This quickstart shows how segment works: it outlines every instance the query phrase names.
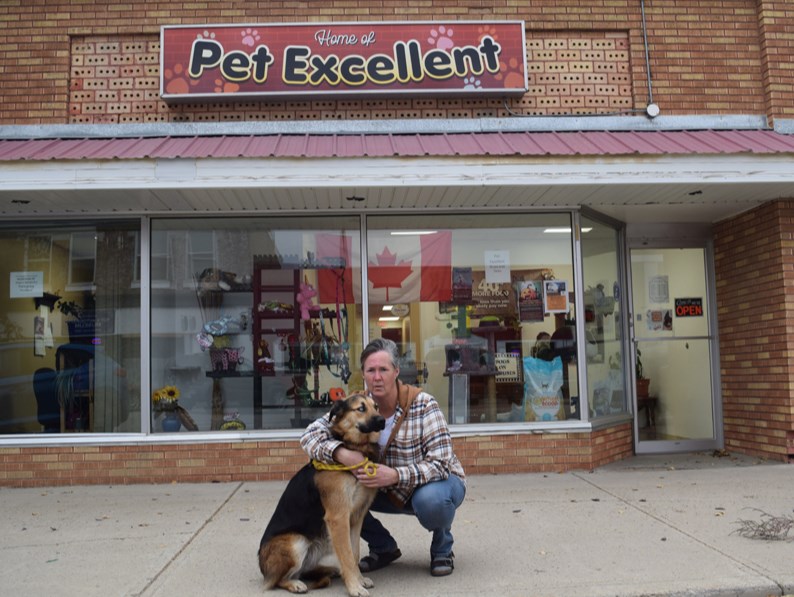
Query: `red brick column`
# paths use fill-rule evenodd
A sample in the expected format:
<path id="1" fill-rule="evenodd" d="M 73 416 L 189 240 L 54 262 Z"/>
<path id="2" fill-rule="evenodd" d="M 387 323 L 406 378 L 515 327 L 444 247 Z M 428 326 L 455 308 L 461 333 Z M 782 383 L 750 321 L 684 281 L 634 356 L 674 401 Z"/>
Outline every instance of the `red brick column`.
<path id="1" fill-rule="evenodd" d="M 717 225 L 715 229 L 715 262 L 720 343 L 725 445 L 728 450 L 785 461 L 794 455 L 794 404 L 791 355 L 794 344 L 794 201 L 780 201 L 767 204 Z"/>

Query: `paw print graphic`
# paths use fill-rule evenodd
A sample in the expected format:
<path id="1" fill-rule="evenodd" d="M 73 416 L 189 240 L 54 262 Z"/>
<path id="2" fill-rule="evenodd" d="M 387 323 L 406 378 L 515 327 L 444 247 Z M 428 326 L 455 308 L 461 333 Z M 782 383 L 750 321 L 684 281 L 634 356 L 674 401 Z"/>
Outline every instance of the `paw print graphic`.
<path id="1" fill-rule="evenodd" d="M 188 77 L 183 64 L 175 64 L 172 69 L 170 68 L 165 69 L 163 73 L 165 82 L 165 91 L 169 94 L 183 94 L 188 93 L 190 87 L 198 84 L 198 81 Z"/>
<path id="2" fill-rule="evenodd" d="M 215 39 L 215 33 L 207 30 L 206 30 L 201 34 L 197 34 L 196 38 L 199 39 Z"/>
<path id="3" fill-rule="evenodd" d="M 257 30 L 248 28 L 240 32 L 242 39 L 241 43 L 246 46 L 253 47 L 261 38 Z"/>
<path id="4" fill-rule="evenodd" d="M 478 40 L 481 41 L 484 37 L 489 36 L 496 41 L 498 41 L 498 36 L 495 28 L 489 25 L 478 27 Z"/>
<path id="5" fill-rule="evenodd" d="M 477 90 L 481 89 L 481 81 L 473 77 L 464 78 L 464 84 L 463 88 L 470 90 Z"/>
<path id="6" fill-rule="evenodd" d="M 454 42 L 452 39 L 454 33 L 452 28 L 446 28 L 443 24 L 436 29 L 431 29 L 429 38 L 428 39 L 428 43 L 442 50 L 448 50 L 454 46 Z"/>
<path id="7" fill-rule="evenodd" d="M 524 81 L 523 64 L 519 62 L 517 58 L 512 58 L 506 63 L 500 61 L 500 72 L 496 74 L 494 78 L 500 81 L 504 78 L 504 88 L 519 88 L 524 86 Z"/>
<path id="8" fill-rule="evenodd" d="M 241 88 L 238 84 L 226 81 L 219 79 L 215 79 L 214 84 L 215 84 L 214 91 L 216 93 L 232 93 L 236 92 Z"/>

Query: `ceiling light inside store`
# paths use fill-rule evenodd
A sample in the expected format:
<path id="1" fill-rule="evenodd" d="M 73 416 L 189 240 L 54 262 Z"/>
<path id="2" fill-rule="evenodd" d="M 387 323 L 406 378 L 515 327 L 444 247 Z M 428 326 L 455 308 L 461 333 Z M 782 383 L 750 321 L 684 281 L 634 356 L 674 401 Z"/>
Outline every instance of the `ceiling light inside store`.
<path id="1" fill-rule="evenodd" d="M 417 236 L 435 234 L 438 232 L 433 230 L 431 231 L 393 231 L 389 234 L 396 236 L 413 236 L 413 235 Z"/>
<path id="2" fill-rule="evenodd" d="M 383 316 L 378 319 L 378 321 L 389 322 L 399 321 L 401 317 L 393 316 Z"/>
<path id="3" fill-rule="evenodd" d="M 391 312 L 391 311 L 393 307 L 392 305 L 385 305 L 382 307 L 382 311 L 386 311 Z"/>
<path id="4" fill-rule="evenodd" d="M 572 228 L 559 227 L 561 228 L 548 228 L 544 229 L 543 233 L 570 233 Z M 591 232 L 592 228 L 590 227 L 580 229 L 583 233 Z"/>

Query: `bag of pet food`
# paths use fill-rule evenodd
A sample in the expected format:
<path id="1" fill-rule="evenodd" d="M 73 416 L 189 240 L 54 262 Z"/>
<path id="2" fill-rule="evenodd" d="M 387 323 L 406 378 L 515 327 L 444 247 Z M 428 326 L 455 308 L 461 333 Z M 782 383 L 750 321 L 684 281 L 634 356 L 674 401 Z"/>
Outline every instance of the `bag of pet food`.
<path id="1" fill-rule="evenodd" d="M 611 368 L 605 378 L 597 379 L 593 382 L 593 392 L 592 407 L 594 415 L 601 416 L 621 412 L 623 411 L 623 380 L 621 370 Z"/>
<path id="2" fill-rule="evenodd" d="M 564 418 L 562 387 L 564 382 L 563 377 L 562 361 L 559 356 L 550 361 L 547 361 L 531 357 L 523 357 L 525 421 L 550 421 Z"/>

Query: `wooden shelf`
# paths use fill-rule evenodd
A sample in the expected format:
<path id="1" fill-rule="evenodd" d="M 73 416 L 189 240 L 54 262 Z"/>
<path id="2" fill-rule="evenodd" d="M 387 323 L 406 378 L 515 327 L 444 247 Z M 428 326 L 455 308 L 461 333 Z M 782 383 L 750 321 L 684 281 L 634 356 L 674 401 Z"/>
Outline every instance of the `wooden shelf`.
<path id="1" fill-rule="evenodd" d="M 294 312 L 290 311 L 278 312 L 257 312 L 257 318 L 261 320 L 277 320 L 294 319 Z"/>
<path id="2" fill-rule="evenodd" d="M 252 377 L 256 376 L 261 375 L 251 370 L 246 370 L 242 371 L 206 371 L 205 375 L 210 378 L 214 378 L 218 379 L 223 378 L 241 378 Z"/>
<path id="3" fill-rule="evenodd" d="M 452 371 L 448 370 L 443 373 L 443 376 L 447 377 L 453 375 L 465 375 L 469 377 L 481 377 L 494 376 L 499 373 L 497 369 L 484 368 L 480 370 L 466 370 Z"/>

